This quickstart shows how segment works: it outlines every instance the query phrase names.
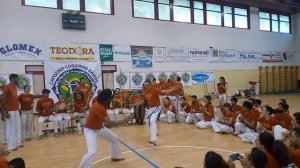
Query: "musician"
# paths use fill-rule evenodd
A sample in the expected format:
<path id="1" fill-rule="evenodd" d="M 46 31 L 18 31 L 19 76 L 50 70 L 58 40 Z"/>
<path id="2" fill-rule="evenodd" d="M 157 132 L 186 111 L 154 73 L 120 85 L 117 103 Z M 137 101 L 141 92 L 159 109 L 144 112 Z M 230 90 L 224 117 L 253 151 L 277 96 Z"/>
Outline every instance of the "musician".
<path id="1" fill-rule="evenodd" d="M 227 96 L 226 94 L 228 85 L 223 76 L 222 75 L 219 79 L 220 83 L 217 84 L 218 88 L 218 90 L 219 100 L 223 100 L 225 103 L 227 100 Z"/>
<path id="2" fill-rule="evenodd" d="M 117 88 L 115 90 L 115 95 L 112 101 L 112 110 L 109 110 L 108 114 L 110 118 L 110 119 L 115 120 L 117 120 L 120 113 L 121 114 L 125 114 L 125 115 L 127 118 L 130 114 L 130 110 L 124 106 L 126 106 L 126 100 L 124 96 L 122 95 L 121 94 L 120 90 L 121 89 Z"/>
<path id="3" fill-rule="evenodd" d="M 64 100 L 63 96 L 61 95 L 62 94 L 58 95 L 59 100 L 55 103 L 55 107 L 56 117 L 58 121 L 58 124 L 61 130 L 61 132 L 63 135 L 65 131 L 69 121 L 70 121 L 70 117 L 71 118 L 69 114 L 68 113 L 69 107 L 68 102 Z"/>

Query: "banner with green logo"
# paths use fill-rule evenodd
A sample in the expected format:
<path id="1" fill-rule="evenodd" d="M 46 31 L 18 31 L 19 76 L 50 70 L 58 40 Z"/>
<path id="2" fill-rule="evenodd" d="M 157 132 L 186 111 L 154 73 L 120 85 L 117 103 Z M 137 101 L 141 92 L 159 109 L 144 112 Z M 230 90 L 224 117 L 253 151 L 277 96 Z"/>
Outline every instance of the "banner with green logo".
<path id="1" fill-rule="evenodd" d="M 113 61 L 113 45 L 107 44 L 100 44 L 99 46 L 100 58 L 101 62 L 112 61 Z"/>
<path id="2" fill-rule="evenodd" d="M 117 89 L 115 88 L 125 89 L 129 89 L 129 74 L 127 71 L 126 73 L 120 72 L 115 72 L 114 75 L 114 88 Z"/>
<path id="3" fill-rule="evenodd" d="M 33 91 L 33 85 L 32 74 L 19 74 L 18 73 L 19 77 L 18 94 L 20 94 L 24 92 L 24 88 L 26 85 L 30 85 L 31 86 L 31 90 L 30 92 L 32 95 Z M 9 74 L 0 74 L 0 88 L 9 83 L 10 82 L 9 79 Z"/>

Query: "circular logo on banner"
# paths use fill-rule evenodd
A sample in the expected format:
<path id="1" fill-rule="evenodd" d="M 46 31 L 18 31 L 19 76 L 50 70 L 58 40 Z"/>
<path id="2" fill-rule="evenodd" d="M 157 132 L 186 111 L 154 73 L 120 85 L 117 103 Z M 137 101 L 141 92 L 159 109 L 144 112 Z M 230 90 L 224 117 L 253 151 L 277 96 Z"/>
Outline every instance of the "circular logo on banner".
<path id="1" fill-rule="evenodd" d="M 172 72 L 170 75 L 171 77 L 172 75 L 175 79 L 175 81 L 178 75 L 176 72 Z"/>
<path id="2" fill-rule="evenodd" d="M 152 81 L 152 79 L 156 77 L 155 76 L 153 73 L 150 73 L 146 74 L 146 75 L 145 79 L 148 80 Z"/>
<path id="3" fill-rule="evenodd" d="M 18 90 L 23 91 L 25 86 L 28 85 L 32 84 L 31 83 L 30 79 L 25 75 L 19 75 L 19 79 Z"/>
<path id="4" fill-rule="evenodd" d="M 0 78 L 0 88 L 7 84 L 7 80 L 5 78 L 1 77 Z"/>
<path id="5" fill-rule="evenodd" d="M 160 77 L 163 81 L 167 81 L 168 77 L 166 73 L 163 72 L 159 74 L 158 77 L 159 79 Z"/>
<path id="6" fill-rule="evenodd" d="M 56 95 L 60 94 L 67 100 L 71 100 L 72 96 L 72 93 L 75 88 L 80 85 L 80 80 L 82 77 L 84 81 L 86 86 L 90 87 L 93 93 L 97 90 L 97 86 L 93 78 L 88 71 L 82 70 L 84 69 L 72 68 L 74 69 L 70 69 L 63 72 L 56 78 L 56 80 L 53 85 L 52 90 Z"/>
<path id="7" fill-rule="evenodd" d="M 128 78 L 124 73 L 120 73 L 118 74 L 117 74 L 116 78 L 116 82 L 117 82 L 119 86 L 123 86 L 127 83 L 128 79 Z"/>
<path id="8" fill-rule="evenodd" d="M 183 82 L 186 83 L 188 83 L 190 80 L 190 74 L 185 72 L 183 73 L 182 73 L 181 77 Z"/>
<path id="9" fill-rule="evenodd" d="M 135 83 L 133 84 L 137 86 L 141 85 L 142 81 L 143 83 L 143 76 L 139 73 L 135 73 L 132 77 L 132 82 Z"/>

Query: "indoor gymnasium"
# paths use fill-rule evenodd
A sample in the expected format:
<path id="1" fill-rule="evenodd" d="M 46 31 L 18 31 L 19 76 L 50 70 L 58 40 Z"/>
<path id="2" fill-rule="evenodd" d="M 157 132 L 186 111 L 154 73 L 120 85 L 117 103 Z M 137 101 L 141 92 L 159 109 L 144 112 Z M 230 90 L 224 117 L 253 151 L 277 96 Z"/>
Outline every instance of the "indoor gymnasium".
<path id="1" fill-rule="evenodd" d="M 300 167 L 300 33 L 300 0 L 295 0 L 0 0 L 0 116 L 0 168 L 161 168 L 293 168 Z"/>

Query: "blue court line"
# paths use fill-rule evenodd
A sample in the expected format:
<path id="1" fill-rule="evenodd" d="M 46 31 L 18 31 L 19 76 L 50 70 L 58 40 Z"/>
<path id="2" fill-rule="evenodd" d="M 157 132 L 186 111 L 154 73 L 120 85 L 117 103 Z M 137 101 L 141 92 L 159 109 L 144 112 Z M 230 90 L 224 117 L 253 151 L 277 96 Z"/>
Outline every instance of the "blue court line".
<path id="1" fill-rule="evenodd" d="M 154 163 L 138 152 L 127 144 L 121 140 L 119 138 L 119 142 L 121 143 L 131 151 L 137 155 L 149 164 L 154 168 L 159 168 L 159 166 L 158 166 Z"/>

